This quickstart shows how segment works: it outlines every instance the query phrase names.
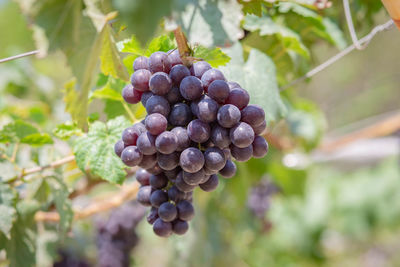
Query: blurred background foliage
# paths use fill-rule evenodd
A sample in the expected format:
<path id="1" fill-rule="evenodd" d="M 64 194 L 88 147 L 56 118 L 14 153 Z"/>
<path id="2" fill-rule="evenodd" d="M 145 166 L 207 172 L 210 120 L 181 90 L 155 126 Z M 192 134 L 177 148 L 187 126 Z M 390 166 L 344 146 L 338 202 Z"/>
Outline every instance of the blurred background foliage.
<path id="1" fill-rule="evenodd" d="M 265 108 L 269 122 L 266 137 L 272 147 L 267 157 L 239 164 L 238 174 L 229 181 L 222 180 L 218 190 L 212 193 L 195 192 L 196 216 L 187 235 L 166 240 L 157 238 L 143 219 L 136 230 L 140 241 L 131 254 L 131 266 L 399 266 L 400 206 L 399 135 L 392 131 L 381 137 L 326 149 L 326 142 L 397 113 L 399 106 L 400 33 L 393 29 L 378 35 L 365 50 L 354 52 L 311 79 L 280 92 L 279 88 L 291 82 L 351 43 L 340 1 L 333 1 L 330 8 L 317 8 L 317 4 L 326 1 L 198 0 L 133 1 L 119 0 L 75 0 L 17 1 L 0 0 L 0 59 L 38 48 L 40 54 L 0 64 L 0 178 L 0 266 L 52 266 L 64 253 L 95 266 L 97 258 L 95 217 L 72 222 L 73 208 L 81 208 L 120 190 L 116 183 L 130 184 L 134 179 L 131 172 L 126 175 L 122 165 L 113 154 L 112 147 L 122 128 L 131 121 L 145 117 L 143 106 L 127 107 L 119 94 L 128 80 L 134 58 L 139 55 L 174 48 L 175 44 L 169 31 L 177 25 L 182 27 L 196 53 L 221 68 L 229 79 L 238 81 L 250 92 L 253 99 Z M 389 17 L 379 1 L 355 0 L 350 2 L 355 26 L 360 37 L 368 33 L 374 25 L 387 21 Z M 26 169 L 49 164 L 74 153 L 77 158 L 63 166 L 25 176 L 20 174 Z M 60 214 L 60 223 L 34 222 L 36 211 L 54 211 Z M 110 158 L 111 166 L 92 166 L 88 160 L 91 156 L 82 149 L 90 146 L 95 152 L 107 151 L 93 155 L 101 159 Z"/>

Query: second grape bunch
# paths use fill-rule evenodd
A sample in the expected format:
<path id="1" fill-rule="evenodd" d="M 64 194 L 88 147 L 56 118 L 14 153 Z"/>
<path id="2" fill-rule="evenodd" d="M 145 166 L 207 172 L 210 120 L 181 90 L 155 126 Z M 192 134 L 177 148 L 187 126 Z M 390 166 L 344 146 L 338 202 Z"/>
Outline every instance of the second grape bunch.
<path id="1" fill-rule="evenodd" d="M 238 83 L 226 80 L 222 72 L 212 67 L 205 61 L 194 62 L 190 67 L 183 65 L 178 50 L 166 52 L 155 52 L 148 58 L 139 56 L 133 63 L 134 72 L 131 78 L 131 83 L 124 88 L 122 94 L 125 101 L 131 104 L 142 103 L 148 114 L 144 120 L 124 130 L 121 139 L 115 145 L 115 152 L 127 166 L 137 166 L 141 167 L 137 173 L 137 180 L 141 185 L 136 199 L 142 204 L 151 207 L 147 220 L 153 227 L 155 234 L 166 237 L 174 233 L 180 235 L 186 233 L 189 227 L 188 222 L 194 217 L 194 209 L 192 203 L 192 193 L 196 186 L 207 192 L 215 190 L 219 182 L 217 173 L 225 178 L 232 178 L 236 173 L 237 167 L 233 161 L 247 161 L 252 157 L 261 158 L 267 154 L 268 144 L 261 134 L 266 127 L 265 114 L 261 107 L 249 104 L 250 96 Z"/>

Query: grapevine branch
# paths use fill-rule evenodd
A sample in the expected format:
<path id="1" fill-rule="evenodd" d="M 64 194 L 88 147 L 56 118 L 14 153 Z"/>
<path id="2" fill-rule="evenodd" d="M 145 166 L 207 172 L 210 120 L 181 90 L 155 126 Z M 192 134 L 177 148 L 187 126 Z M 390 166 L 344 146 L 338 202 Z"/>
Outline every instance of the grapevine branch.
<path id="1" fill-rule="evenodd" d="M 31 51 L 17 55 L 2 59 L 0 59 L 0 63 L 2 63 L 10 61 L 24 57 L 34 55 L 39 53 L 39 50 L 35 50 Z"/>
<path id="2" fill-rule="evenodd" d="M 51 168 L 56 168 L 62 165 L 66 164 L 75 160 L 75 156 L 73 155 L 71 155 L 55 161 L 47 165 L 34 167 L 29 169 L 23 170 L 22 171 L 19 177 L 21 178 L 28 175 L 38 172 L 40 172 L 46 169 Z"/>
<path id="3" fill-rule="evenodd" d="M 94 201 L 86 207 L 82 209 L 74 209 L 74 220 L 84 219 L 98 213 L 104 212 L 117 207 L 121 205 L 126 202 L 135 198 L 139 188 L 139 184 L 135 182 L 135 183 L 123 186 L 119 192 L 113 195 L 102 200 L 98 200 Z M 55 211 L 46 212 L 40 211 L 35 214 L 35 221 L 40 222 L 40 221 L 55 222 L 59 222 L 60 218 L 59 214 Z"/>

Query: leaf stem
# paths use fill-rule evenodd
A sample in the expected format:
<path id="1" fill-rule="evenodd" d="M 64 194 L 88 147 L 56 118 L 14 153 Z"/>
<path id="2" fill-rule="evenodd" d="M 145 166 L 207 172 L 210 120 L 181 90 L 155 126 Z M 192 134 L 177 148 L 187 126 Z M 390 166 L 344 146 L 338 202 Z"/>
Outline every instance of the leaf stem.
<path id="1" fill-rule="evenodd" d="M 138 120 L 130 109 L 128 105 L 123 101 L 121 101 L 122 104 L 130 119 L 133 123 L 136 123 Z"/>

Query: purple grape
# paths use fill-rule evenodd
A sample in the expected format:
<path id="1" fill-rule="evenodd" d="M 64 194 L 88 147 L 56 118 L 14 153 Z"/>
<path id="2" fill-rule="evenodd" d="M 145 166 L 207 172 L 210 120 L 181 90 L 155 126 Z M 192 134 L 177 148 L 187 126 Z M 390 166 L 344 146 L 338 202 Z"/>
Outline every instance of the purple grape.
<path id="1" fill-rule="evenodd" d="M 204 159 L 203 153 L 198 149 L 193 147 L 189 147 L 183 151 L 182 152 L 180 156 L 180 165 L 183 170 L 187 172 L 194 173 L 200 171 L 204 165 L 205 160 Z"/>
<path id="2" fill-rule="evenodd" d="M 172 86 L 172 82 L 170 78 L 167 73 L 161 72 L 155 72 L 151 77 L 149 81 L 149 85 L 150 91 L 154 93 L 156 95 L 163 95 L 167 94 L 170 90 Z"/>
<path id="3" fill-rule="evenodd" d="M 252 127 L 253 129 L 255 134 L 257 135 L 261 135 L 264 131 L 266 128 L 266 121 L 264 120 L 262 124 L 261 122 L 261 124 L 254 127 L 253 125 Z"/>
<path id="4" fill-rule="evenodd" d="M 193 76 L 188 76 L 182 79 L 180 86 L 180 92 L 183 97 L 188 100 L 195 100 L 201 97 L 203 90 L 202 82 L 197 78 Z"/>
<path id="5" fill-rule="evenodd" d="M 149 181 L 151 174 L 145 170 L 143 169 L 139 169 L 136 173 L 136 179 L 142 186 L 146 186 L 149 185 Z"/>
<path id="6" fill-rule="evenodd" d="M 182 221 L 187 221 L 191 220 L 194 216 L 194 210 L 193 205 L 189 202 L 185 200 L 181 200 L 183 201 L 178 202 L 176 206 L 176 207 L 178 211 L 178 215 L 179 219 L 184 220 Z"/>
<path id="7" fill-rule="evenodd" d="M 147 185 L 145 186 L 141 186 L 138 191 L 137 196 L 137 201 L 143 205 L 145 206 L 149 206 L 151 205 L 150 201 L 151 191 L 151 187 Z"/>
<path id="8" fill-rule="evenodd" d="M 158 113 L 153 113 L 149 115 L 148 115 L 145 120 L 145 126 L 148 132 L 153 135 L 158 135 L 165 131 L 167 128 L 168 122 L 167 120 L 162 114 Z"/>
<path id="9" fill-rule="evenodd" d="M 190 103 L 190 107 L 191 111 L 194 116 L 198 117 L 198 104 L 201 99 L 197 99 L 199 100 L 193 101 Z"/>
<path id="10" fill-rule="evenodd" d="M 249 103 L 250 97 L 247 91 L 239 87 L 236 87 L 230 90 L 228 98 L 227 98 L 225 103 L 234 105 L 240 109 L 241 110 L 245 108 Z"/>
<path id="11" fill-rule="evenodd" d="M 212 68 L 209 63 L 208 63 L 205 61 L 199 61 L 194 63 L 190 69 L 191 75 L 195 76 L 200 79 L 201 79 L 202 75 L 208 70 Z"/>
<path id="12" fill-rule="evenodd" d="M 149 61 L 147 57 L 141 56 L 135 59 L 133 63 L 133 70 L 136 71 L 140 69 L 149 69 Z"/>
<path id="13" fill-rule="evenodd" d="M 204 178 L 206 176 L 204 171 L 202 168 L 200 171 L 193 173 L 185 172 L 184 170 L 183 175 L 183 179 L 187 184 L 192 185 L 198 185 Z"/>
<path id="14" fill-rule="evenodd" d="M 144 132 L 146 133 L 142 133 L 137 140 L 137 146 L 140 151 L 145 155 L 151 155 L 155 154 L 157 150 L 156 149 L 155 143 L 156 137 L 152 135 L 148 132 Z"/>
<path id="15" fill-rule="evenodd" d="M 149 70 L 145 69 L 139 69 L 132 74 L 131 79 L 131 83 L 134 88 L 139 91 L 146 92 L 144 91 L 149 91 L 149 81 L 151 76 L 151 72 Z"/>
<path id="16" fill-rule="evenodd" d="M 252 145 L 242 148 L 240 148 L 232 144 L 230 147 L 231 153 L 234 158 L 238 161 L 244 162 L 249 160 L 252 157 L 253 153 L 253 149 Z"/>
<path id="17" fill-rule="evenodd" d="M 178 103 L 173 106 L 168 119 L 171 125 L 176 126 L 185 126 L 190 122 L 192 118 L 192 114 L 190 109 L 189 106 L 183 103 Z"/>
<path id="18" fill-rule="evenodd" d="M 175 185 L 180 191 L 185 192 L 190 192 L 194 190 L 196 186 L 197 185 L 190 185 L 185 182 L 183 178 L 183 171 L 181 171 L 178 175 L 175 181 Z"/>
<path id="19" fill-rule="evenodd" d="M 240 110 L 235 106 L 230 104 L 225 104 L 227 105 L 223 105 L 218 111 L 217 116 L 218 123 L 223 127 L 226 128 L 230 128 L 237 124 L 240 120 L 241 116 Z"/>
<path id="20" fill-rule="evenodd" d="M 157 160 L 160 167 L 164 170 L 172 170 L 176 168 L 179 164 L 179 154 L 176 152 L 172 152 L 174 153 L 168 154 L 157 153 Z"/>
<path id="21" fill-rule="evenodd" d="M 124 142 L 122 140 L 118 140 L 115 144 L 114 146 L 114 150 L 115 154 L 119 157 L 121 157 L 121 154 L 123 150 L 125 147 Z"/>
<path id="22" fill-rule="evenodd" d="M 218 103 L 214 100 L 208 97 L 202 97 L 200 101 L 197 103 L 196 116 L 201 120 L 207 123 L 214 122 L 217 118 L 217 114 L 219 107 Z"/>
<path id="23" fill-rule="evenodd" d="M 206 168 L 210 170 L 217 171 L 221 170 L 225 165 L 226 161 L 225 156 L 222 150 L 218 148 L 214 147 L 210 148 L 209 148 L 204 152 L 205 166 Z"/>
<path id="24" fill-rule="evenodd" d="M 132 127 L 127 128 L 123 131 L 122 136 L 122 141 L 124 142 L 125 146 L 136 145 L 137 141 L 138 138 L 141 133 L 140 134 L 140 130 L 135 127 L 132 126 Z"/>
<path id="25" fill-rule="evenodd" d="M 167 202 L 164 203 L 159 206 L 158 210 L 158 214 L 161 219 L 166 222 L 170 222 L 174 220 L 177 216 L 177 209 L 174 204 Z"/>
<path id="26" fill-rule="evenodd" d="M 265 119 L 265 113 L 263 109 L 260 106 L 256 105 L 249 105 L 241 111 L 241 119 L 242 121 L 247 123 L 252 126 L 257 126 L 263 123 Z"/>
<path id="27" fill-rule="evenodd" d="M 200 184 L 199 186 L 203 191 L 208 192 L 214 191 L 217 187 L 219 183 L 218 176 L 216 174 L 212 174 L 206 182 Z"/>
<path id="28" fill-rule="evenodd" d="M 181 235 L 185 234 L 188 230 L 189 229 L 189 225 L 188 222 L 177 219 L 178 220 L 173 221 L 172 225 L 172 229 L 175 234 Z"/>
<path id="29" fill-rule="evenodd" d="M 204 166 L 203 170 L 204 170 L 206 176 L 209 176 L 213 174 L 216 174 L 218 171 L 211 170 Z"/>
<path id="30" fill-rule="evenodd" d="M 237 168 L 235 163 L 233 161 L 229 160 L 228 159 L 224 167 L 224 168 L 219 171 L 219 174 L 225 178 L 229 178 L 233 177 L 236 173 Z"/>
<path id="31" fill-rule="evenodd" d="M 168 192 L 168 196 L 171 201 L 175 202 L 175 203 L 185 199 L 185 192 L 182 191 L 178 189 L 176 185 L 175 185 L 170 188 L 169 188 Z"/>
<path id="32" fill-rule="evenodd" d="M 163 172 L 163 171 L 159 166 L 157 163 L 154 167 L 147 169 L 146 170 L 150 173 L 156 175 L 157 175 Z"/>
<path id="33" fill-rule="evenodd" d="M 148 91 L 147 92 L 143 92 L 142 96 L 141 97 L 141 102 L 144 107 L 146 107 L 147 100 L 152 96 L 155 95 L 152 92 Z"/>
<path id="34" fill-rule="evenodd" d="M 168 197 L 167 193 L 161 190 L 155 190 L 155 191 L 151 193 L 150 200 L 152 206 L 157 208 L 163 203 L 168 201 Z"/>
<path id="35" fill-rule="evenodd" d="M 173 49 L 175 50 L 169 50 L 167 53 L 169 60 L 171 64 L 171 66 L 174 66 L 178 64 L 182 64 L 182 61 L 180 56 L 179 51 L 178 49 Z"/>
<path id="36" fill-rule="evenodd" d="M 141 162 L 137 165 L 142 168 L 147 169 L 154 167 L 157 163 L 157 158 L 156 154 L 151 154 L 153 155 L 143 155 Z"/>
<path id="37" fill-rule="evenodd" d="M 227 147 L 231 144 L 231 140 L 229 134 L 229 130 L 220 126 L 220 125 L 217 124 L 212 127 L 211 132 L 210 140 L 214 143 L 214 145 L 222 149 Z"/>
<path id="38" fill-rule="evenodd" d="M 185 76 L 190 76 L 190 72 L 188 68 L 185 66 L 181 64 L 178 64 L 171 68 L 169 75 L 170 78 L 174 84 L 179 86 L 179 85 L 183 78 L 187 77 Z"/>
<path id="39" fill-rule="evenodd" d="M 146 129 L 143 121 L 136 123 L 131 127 L 136 130 L 140 133 L 140 134 L 146 132 Z"/>
<path id="40" fill-rule="evenodd" d="M 231 81 L 230 81 L 228 82 L 227 82 L 230 89 L 231 90 L 233 90 L 235 88 L 241 88 L 241 85 L 240 87 L 239 83 Z"/>
<path id="41" fill-rule="evenodd" d="M 165 187 L 168 183 L 168 178 L 163 174 L 159 174 L 157 175 L 151 175 L 149 180 L 150 182 L 151 187 L 155 189 L 161 189 Z"/>
<path id="42" fill-rule="evenodd" d="M 225 103 L 225 101 L 228 97 L 230 95 L 230 91 L 229 86 L 226 81 L 220 80 L 216 80 L 212 82 L 211 82 L 209 86 L 208 87 L 208 95 L 213 99 L 219 103 Z"/>
<path id="43" fill-rule="evenodd" d="M 166 131 L 162 133 L 156 138 L 155 144 L 158 152 L 160 152 L 164 154 L 169 154 L 175 151 L 177 151 L 176 150 L 178 146 L 178 141 L 177 136 L 173 133 L 169 131 Z"/>
<path id="44" fill-rule="evenodd" d="M 169 222 L 165 222 L 159 218 L 154 222 L 153 226 L 153 230 L 155 234 L 161 237 L 167 237 L 171 235 L 172 233 L 172 224 Z"/>
<path id="45" fill-rule="evenodd" d="M 125 101 L 126 102 L 132 104 L 136 104 L 140 102 L 141 98 L 143 92 L 136 90 L 135 90 L 131 84 L 129 84 L 125 86 L 122 91 L 122 96 Z"/>
<path id="46" fill-rule="evenodd" d="M 169 91 L 165 97 L 171 105 L 178 103 L 183 101 L 183 98 L 181 94 L 178 86 L 173 86 L 170 91 Z"/>
<path id="47" fill-rule="evenodd" d="M 169 73 L 169 72 L 171 68 L 171 63 L 169 60 L 168 55 L 164 52 L 154 52 L 149 58 L 149 69 L 152 73 L 161 72 Z"/>
<path id="48" fill-rule="evenodd" d="M 170 106 L 168 102 L 164 97 L 156 95 L 152 95 L 146 102 L 146 110 L 148 114 L 159 113 L 166 117 L 168 117 L 168 115 L 170 112 Z"/>
<path id="49" fill-rule="evenodd" d="M 194 142 L 201 143 L 205 142 L 210 138 L 210 134 L 211 130 L 209 124 L 206 123 L 198 119 L 194 119 L 196 120 L 191 121 L 187 127 L 187 131 L 190 139 L 194 141 Z"/>
<path id="50" fill-rule="evenodd" d="M 256 136 L 252 145 L 253 149 L 253 157 L 257 158 L 261 158 L 265 156 L 267 154 L 268 150 L 268 144 L 266 140 L 261 136 Z"/>
<path id="51" fill-rule="evenodd" d="M 180 127 L 176 127 L 171 130 L 172 134 L 173 133 L 177 136 L 178 140 L 178 146 L 176 150 L 178 151 L 182 151 L 190 146 L 191 141 L 187 133 L 187 132 L 186 128 Z"/>
<path id="52" fill-rule="evenodd" d="M 182 170 L 179 166 L 171 170 L 164 170 L 163 172 L 167 178 L 171 181 L 175 181 L 175 180 L 181 170 Z"/>
<path id="53" fill-rule="evenodd" d="M 204 73 L 201 78 L 201 81 L 206 91 L 207 91 L 208 87 L 213 81 L 217 80 L 221 80 L 225 81 L 226 80 L 223 74 L 220 70 L 212 68 L 213 69 L 210 69 L 205 72 Z"/>
<path id="54" fill-rule="evenodd" d="M 132 167 L 133 166 L 137 166 L 140 162 L 142 159 L 142 154 L 136 146 L 128 146 L 122 151 L 121 158 L 121 159 L 125 165 Z"/>
<path id="55" fill-rule="evenodd" d="M 240 148 L 244 148 L 252 144 L 255 136 L 252 127 L 248 124 L 244 122 L 240 122 L 232 128 L 231 127 L 230 134 L 230 138 L 233 144 L 238 147 Z"/>
<path id="56" fill-rule="evenodd" d="M 152 225 L 158 218 L 158 209 L 154 207 L 152 207 L 146 219 L 148 223 Z"/>

